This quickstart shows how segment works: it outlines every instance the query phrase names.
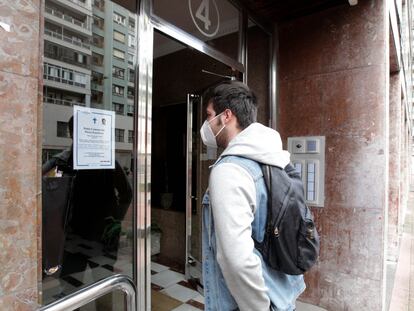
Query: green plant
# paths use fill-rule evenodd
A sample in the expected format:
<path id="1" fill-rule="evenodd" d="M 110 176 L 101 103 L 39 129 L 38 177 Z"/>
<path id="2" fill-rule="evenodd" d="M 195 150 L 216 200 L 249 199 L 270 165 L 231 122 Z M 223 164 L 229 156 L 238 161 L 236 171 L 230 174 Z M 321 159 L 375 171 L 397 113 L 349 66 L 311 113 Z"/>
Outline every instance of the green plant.
<path id="1" fill-rule="evenodd" d="M 118 245 L 119 241 L 119 238 L 121 234 L 125 234 L 126 233 L 122 231 L 122 228 L 121 221 L 111 216 L 105 218 L 106 223 L 107 223 L 103 231 L 103 233 L 101 238 L 103 243 L 107 249 L 116 249 Z"/>
<path id="2" fill-rule="evenodd" d="M 162 233 L 162 230 L 157 223 L 151 223 L 151 231 L 152 233 L 156 233 L 157 232 Z"/>

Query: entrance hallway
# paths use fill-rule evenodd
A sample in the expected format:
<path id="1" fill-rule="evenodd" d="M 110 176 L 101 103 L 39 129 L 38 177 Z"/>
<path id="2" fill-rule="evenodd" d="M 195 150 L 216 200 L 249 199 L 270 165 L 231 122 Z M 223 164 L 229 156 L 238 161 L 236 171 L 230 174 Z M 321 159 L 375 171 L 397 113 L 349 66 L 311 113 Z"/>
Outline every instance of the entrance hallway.
<path id="1" fill-rule="evenodd" d="M 399 256 L 391 299 L 389 311 L 403 311 L 414 310 L 414 191 L 409 191 L 409 197 L 406 216 L 402 236 Z"/>

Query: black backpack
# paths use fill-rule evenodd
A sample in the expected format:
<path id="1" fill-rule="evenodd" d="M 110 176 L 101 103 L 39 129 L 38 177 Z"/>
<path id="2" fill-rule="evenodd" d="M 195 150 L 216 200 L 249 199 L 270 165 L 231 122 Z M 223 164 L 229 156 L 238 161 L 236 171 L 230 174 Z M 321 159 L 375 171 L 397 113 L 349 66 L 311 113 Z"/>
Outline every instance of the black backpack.
<path id="1" fill-rule="evenodd" d="M 264 239 L 261 243 L 255 242 L 255 246 L 262 255 L 266 263 L 272 268 L 287 274 L 294 275 L 302 274 L 312 267 L 316 262 L 319 252 L 319 237 L 313 219 L 311 212 L 305 203 L 303 184 L 299 174 L 290 163 L 284 169 L 274 166 L 262 165 L 262 169 L 268 193 L 268 206 L 266 228 Z"/>

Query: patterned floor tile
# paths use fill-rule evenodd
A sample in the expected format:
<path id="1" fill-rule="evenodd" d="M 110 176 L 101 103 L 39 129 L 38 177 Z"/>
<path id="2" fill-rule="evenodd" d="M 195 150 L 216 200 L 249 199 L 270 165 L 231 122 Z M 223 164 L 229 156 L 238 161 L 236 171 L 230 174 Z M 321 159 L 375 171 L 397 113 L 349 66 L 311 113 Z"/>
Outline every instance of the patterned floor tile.
<path id="1" fill-rule="evenodd" d="M 166 270 L 151 276 L 151 282 L 157 285 L 161 286 L 165 288 L 177 283 L 185 279 L 183 274 L 168 270 Z"/>
<path id="2" fill-rule="evenodd" d="M 204 296 L 199 293 L 198 294 L 194 299 L 193 297 L 193 300 L 198 302 L 202 304 L 204 304 Z"/>
<path id="3" fill-rule="evenodd" d="M 199 295 L 198 292 L 183 286 L 176 284 L 173 285 L 161 291 L 162 293 L 166 294 L 171 297 L 183 302 L 186 302 L 194 298 L 198 295 Z"/>
<path id="4" fill-rule="evenodd" d="M 76 279 L 69 275 L 68 276 L 64 276 L 62 279 L 68 283 L 75 287 L 79 287 L 83 285 L 84 283 Z"/>
<path id="5" fill-rule="evenodd" d="M 184 304 L 180 306 L 171 310 L 172 311 L 198 311 L 201 309 L 192 306 L 188 304 Z"/>
<path id="6" fill-rule="evenodd" d="M 155 271 L 156 272 L 161 272 L 169 269 L 169 267 L 167 266 L 162 265 L 152 261 L 151 264 L 151 270 Z"/>
<path id="7" fill-rule="evenodd" d="M 191 299 L 193 300 L 187 301 L 187 304 L 192 305 L 192 306 L 197 308 L 201 310 L 204 310 L 204 303 L 199 303 L 201 302 Z"/>
<path id="8" fill-rule="evenodd" d="M 105 256 L 98 256 L 96 257 L 90 258 L 90 262 L 91 261 L 100 265 L 103 265 L 108 264 L 112 265 L 114 264 L 114 260 Z"/>
<path id="9" fill-rule="evenodd" d="M 160 291 L 164 288 L 155 284 L 151 283 L 151 288 L 156 291 Z"/>

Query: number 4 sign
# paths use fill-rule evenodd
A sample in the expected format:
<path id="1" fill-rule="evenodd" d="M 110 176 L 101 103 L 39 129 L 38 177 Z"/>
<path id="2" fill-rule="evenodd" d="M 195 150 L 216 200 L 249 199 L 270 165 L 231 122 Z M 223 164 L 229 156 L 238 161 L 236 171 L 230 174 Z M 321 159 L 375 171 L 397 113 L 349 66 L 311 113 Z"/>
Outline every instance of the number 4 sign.
<path id="1" fill-rule="evenodd" d="M 189 10 L 193 21 L 198 30 L 204 35 L 208 37 L 214 37 L 217 33 L 219 29 L 220 20 L 219 19 L 219 13 L 217 5 L 215 0 L 188 0 Z"/>

